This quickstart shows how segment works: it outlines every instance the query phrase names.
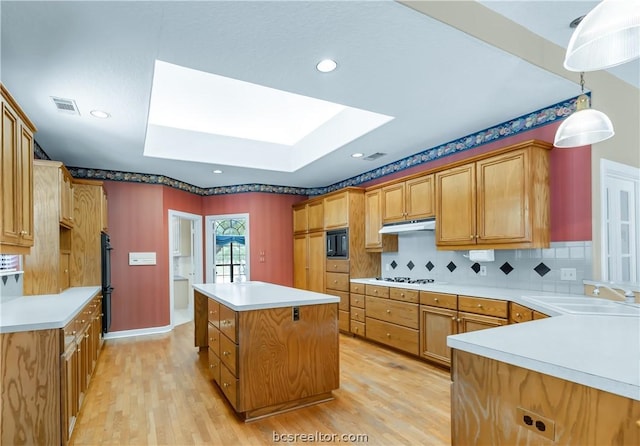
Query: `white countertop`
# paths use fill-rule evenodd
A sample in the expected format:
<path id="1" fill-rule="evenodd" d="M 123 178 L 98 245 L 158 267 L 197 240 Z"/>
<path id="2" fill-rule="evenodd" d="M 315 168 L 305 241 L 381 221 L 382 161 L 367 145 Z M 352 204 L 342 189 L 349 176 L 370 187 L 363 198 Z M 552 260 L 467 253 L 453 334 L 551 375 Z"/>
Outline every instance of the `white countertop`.
<path id="1" fill-rule="evenodd" d="M 97 286 L 90 287 L 72 287 L 59 294 L 28 296 L 19 297 L 0 303 L 0 333 L 8 333 L 48 329 L 62 328 L 68 323 L 79 313 L 83 306 L 99 293 L 101 288 Z"/>
<path id="2" fill-rule="evenodd" d="M 419 285 L 381 281 L 373 279 L 352 279 L 351 282 L 443 293 L 501 299 L 516 302 L 554 317 L 450 336 L 446 339 L 449 347 L 472 353 L 633 399 L 640 400 L 640 318 L 627 316 L 585 315 L 570 315 L 544 304 L 530 301 L 526 297 L 545 296 L 572 296 L 567 294 L 530 290 L 447 284 L 423 284 Z"/>
<path id="3" fill-rule="evenodd" d="M 334 303 L 339 303 L 340 298 L 335 296 L 257 281 L 216 284 L 209 283 L 205 284 L 193 284 L 194 289 L 236 311 L 245 311 L 259 309 Z"/>

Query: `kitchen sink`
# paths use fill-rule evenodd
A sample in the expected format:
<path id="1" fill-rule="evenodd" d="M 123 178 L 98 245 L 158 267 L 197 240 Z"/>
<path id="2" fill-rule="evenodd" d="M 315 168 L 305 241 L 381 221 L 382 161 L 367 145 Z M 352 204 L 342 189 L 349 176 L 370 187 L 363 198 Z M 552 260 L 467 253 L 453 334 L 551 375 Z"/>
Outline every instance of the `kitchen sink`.
<path id="1" fill-rule="evenodd" d="M 524 297 L 523 299 L 536 303 L 548 306 L 564 313 L 597 315 L 634 316 L 640 317 L 640 305 L 623 303 L 600 298 L 563 296 L 533 296 L 531 297 Z"/>

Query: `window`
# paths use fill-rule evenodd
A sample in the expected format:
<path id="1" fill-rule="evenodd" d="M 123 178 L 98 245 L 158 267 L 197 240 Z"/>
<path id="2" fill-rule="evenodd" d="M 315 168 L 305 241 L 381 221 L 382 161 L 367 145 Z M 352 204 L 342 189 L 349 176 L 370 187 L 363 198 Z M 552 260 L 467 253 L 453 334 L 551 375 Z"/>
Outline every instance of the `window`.
<path id="1" fill-rule="evenodd" d="M 640 278 L 640 265 L 638 261 L 638 255 L 640 251 L 640 207 L 638 203 L 640 196 L 640 169 L 603 159 L 601 160 L 602 202 L 602 274 L 603 280 L 615 282 L 637 282 Z"/>
<path id="2" fill-rule="evenodd" d="M 213 227 L 214 277 L 214 282 L 219 283 L 240 282 L 248 280 L 247 253 L 248 248 L 247 225 L 247 217 L 237 216 L 230 216 L 226 219 L 221 216 L 212 220 Z"/>

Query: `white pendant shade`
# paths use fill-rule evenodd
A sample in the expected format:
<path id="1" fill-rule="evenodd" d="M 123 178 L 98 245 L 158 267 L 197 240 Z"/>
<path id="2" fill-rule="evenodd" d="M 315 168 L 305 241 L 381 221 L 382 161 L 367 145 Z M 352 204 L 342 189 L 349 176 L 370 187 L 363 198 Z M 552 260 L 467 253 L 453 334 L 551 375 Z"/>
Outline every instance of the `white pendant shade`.
<path id="1" fill-rule="evenodd" d="M 587 108 L 582 110 L 577 111 L 564 120 L 557 130 L 554 142 L 554 146 L 561 148 L 577 147 L 597 143 L 610 138 L 615 134 L 611 120 L 603 113 L 599 111 Z"/>
<path id="2" fill-rule="evenodd" d="M 584 17 L 577 27 L 570 40 L 563 65 L 567 70 L 579 72 L 599 70 L 616 66 L 640 57 L 640 0 L 604 0 Z"/>

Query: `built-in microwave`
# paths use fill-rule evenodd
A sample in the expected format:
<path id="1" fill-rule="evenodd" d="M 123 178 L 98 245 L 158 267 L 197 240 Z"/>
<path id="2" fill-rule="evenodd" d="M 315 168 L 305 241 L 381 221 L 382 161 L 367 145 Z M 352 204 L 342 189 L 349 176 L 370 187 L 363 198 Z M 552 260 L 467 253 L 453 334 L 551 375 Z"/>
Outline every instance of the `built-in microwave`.
<path id="1" fill-rule="evenodd" d="M 326 256 L 329 258 L 339 258 L 348 259 L 348 228 L 336 230 L 327 231 L 326 236 L 327 243 L 326 244 Z"/>

